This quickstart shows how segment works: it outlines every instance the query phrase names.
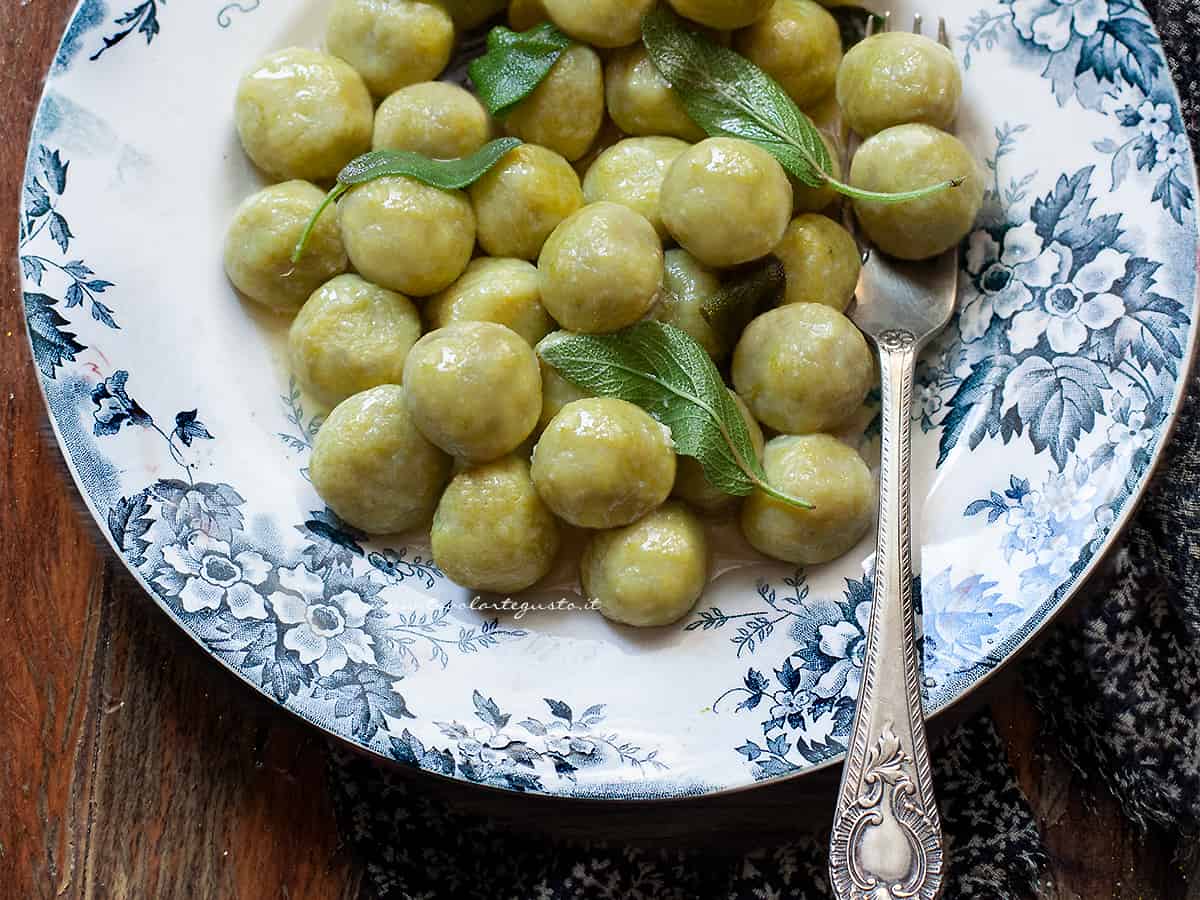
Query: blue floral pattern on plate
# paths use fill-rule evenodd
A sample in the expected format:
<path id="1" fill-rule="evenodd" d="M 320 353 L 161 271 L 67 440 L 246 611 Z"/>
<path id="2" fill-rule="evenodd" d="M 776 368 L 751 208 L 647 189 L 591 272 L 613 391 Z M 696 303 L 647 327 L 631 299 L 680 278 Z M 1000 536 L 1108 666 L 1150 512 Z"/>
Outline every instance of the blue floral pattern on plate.
<path id="1" fill-rule="evenodd" d="M 294 41 L 319 42 L 319 4 L 259 9 L 255 28 L 231 28 L 234 13 L 258 10 L 258 3 L 170 4 L 157 0 L 114 9 L 84 0 L 63 39 L 31 143 L 20 221 L 20 256 L 29 336 L 54 428 L 81 493 L 125 562 L 168 614 L 241 679 L 319 727 L 378 755 L 448 777 L 520 791 L 613 798 L 678 796 L 727 789 L 813 770 L 842 753 L 860 678 L 871 559 L 870 538 L 840 563 L 798 572 L 757 559 L 731 532 L 719 532 L 717 575 L 695 612 L 674 628 L 633 635 L 590 615 L 483 616 L 431 561 L 425 534 L 371 541 L 322 507 L 306 478 L 307 455 L 323 416 L 278 366 L 283 328 L 237 302 L 214 261 L 232 206 L 261 182 L 232 144 L 225 95 L 239 73 L 286 28 Z M 921 600 L 927 707 L 934 712 L 962 697 L 1017 651 L 1057 608 L 1109 543 L 1144 483 L 1180 398 L 1180 379 L 1195 340 L 1195 176 L 1175 94 L 1144 10 L 1126 0 L 932 0 L 921 7 L 964 23 L 958 47 L 967 68 L 964 135 L 987 165 L 990 184 L 980 225 L 966 242 L 959 317 L 922 360 L 914 409 L 917 517 L 923 529 Z M 877 420 L 868 404 L 853 439 L 869 459 L 877 450 Z M 573 594 L 570 575 L 551 581 L 543 592 Z"/>

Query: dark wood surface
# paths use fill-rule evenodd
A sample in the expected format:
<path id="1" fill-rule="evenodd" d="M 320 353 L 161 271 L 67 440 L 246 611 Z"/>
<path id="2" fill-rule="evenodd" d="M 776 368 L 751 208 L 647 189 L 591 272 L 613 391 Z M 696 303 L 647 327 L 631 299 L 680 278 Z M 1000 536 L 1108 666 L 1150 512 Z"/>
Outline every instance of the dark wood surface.
<path id="1" fill-rule="evenodd" d="M 0 145 L 0 247 L 4 252 L 0 309 L 0 898 L 355 898 L 364 875 L 339 846 L 326 781 L 326 741 L 245 687 L 211 661 L 154 607 L 101 542 L 67 478 L 57 449 L 49 438 L 24 332 L 15 257 L 17 206 L 27 131 L 44 73 L 74 0 L 5 0 L 0 6 L 0 107 L 7 137 Z M 1002 683 L 993 688 L 993 707 L 1025 789 L 1036 808 L 1054 858 L 1042 895 L 1047 899 L 1200 900 L 1200 875 L 1175 865 L 1171 840 L 1144 840 L 1130 830 L 1107 798 L 1085 800 L 1065 766 L 1038 738 L 1034 714 L 1017 690 Z M 825 812 L 831 797 L 807 785 L 741 794 L 710 806 L 705 817 L 651 810 L 566 809 L 553 802 L 514 802 L 462 789 L 447 790 L 448 802 L 497 814 L 524 827 L 702 840 L 714 819 L 754 840 L 768 840 L 803 808 Z"/>

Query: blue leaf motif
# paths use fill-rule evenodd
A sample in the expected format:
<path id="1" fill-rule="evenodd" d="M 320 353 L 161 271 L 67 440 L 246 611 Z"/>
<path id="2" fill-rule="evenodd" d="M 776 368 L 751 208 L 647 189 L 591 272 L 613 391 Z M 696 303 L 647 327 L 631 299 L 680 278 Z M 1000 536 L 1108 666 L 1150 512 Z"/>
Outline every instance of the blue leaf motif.
<path id="1" fill-rule="evenodd" d="M 551 712 L 556 717 L 570 724 L 573 720 L 573 713 L 569 705 L 562 701 L 548 698 L 544 698 Z"/>
<path id="2" fill-rule="evenodd" d="M 39 218 L 47 214 L 51 209 L 51 205 L 49 193 L 43 185 L 34 178 L 26 182 L 24 189 L 25 209 L 26 215 L 31 218 Z"/>
<path id="3" fill-rule="evenodd" d="M 955 446 L 965 435 L 969 449 L 975 449 L 986 436 L 994 436 L 1001 432 L 1004 383 L 1017 364 L 1012 356 L 1000 355 L 986 358 L 980 362 L 958 388 L 948 405 L 949 411 L 942 423 L 943 427 L 939 448 L 938 466 L 944 463 Z"/>
<path id="4" fill-rule="evenodd" d="M 1183 358 L 1183 333 L 1189 319 L 1182 303 L 1155 293 L 1154 277 L 1161 265 L 1138 256 L 1128 262 L 1125 276 L 1113 286 L 1113 292 L 1122 297 L 1125 304 L 1125 314 L 1097 340 L 1097 346 L 1108 362 L 1114 366 L 1131 356 L 1144 368 L 1177 374 L 1177 362 Z"/>
<path id="5" fill-rule="evenodd" d="M 22 256 L 20 261 L 24 277 L 34 282 L 35 284 L 40 286 L 45 273 L 45 267 L 43 263 L 35 257 L 29 256 Z"/>
<path id="6" fill-rule="evenodd" d="M 480 720 L 496 729 L 501 729 L 508 723 L 510 716 L 506 714 L 502 714 L 496 702 L 491 698 L 484 698 L 480 691 L 474 690 L 472 699 L 477 715 Z"/>
<path id="7" fill-rule="evenodd" d="M 59 150 L 52 151 L 44 145 L 40 145 L 38 153 L 39 166 L 47 182 L 57 195 L 62 195 L 66 188 L 69 163 L 63 162 Z"/>
<path id="8" fill-rule="evenodd" d="M 185 446 L 191 446 L 193 439 L 213 439 L 213 435 L 209 432 L 202 422 L 198 421 L 197 416 L 198 410 L 180 412 L 176 415 L 174 432 Z"/>
<path id="9" fill-rule="evenodd" d="M 764 752 L 762 748 L 752 741 L 748 741 L 740 747 L 735 748 L 737 752 L 745 756 L 747 760 L 752 761 L 758 759 Z"/>
<path id="10" fill-rule="evenodd" d="M 1023 361 L 1005 380 L 1004 395 L 1013 405 L 1028 428 L 1035 451 L 1039 453 L 1048 448 L 1060 470 L 1064 469 L 1079 436 L 1095 427 L 1095 414 L 1103 409 L 1101 390 L 1110 387 L 1107 376 L 1095 362 L 1083 357 L 1057 357 L 1051 362 L 1036 356 Z"/>
<path id="11" fill-rule="evenodd" d="M 56 299 L 41 293 L 24 293 L 23 299 L 34 359 L 40 371 L 48 378 L 54 379 L 56 370 L 69 362 L 75 361 L 77 354 L 85 350 L 86 346 L 78 342 L 74 333 L 62 329 L 70 323 L 55 310 Z"/>
<path id="12" fill-rule="evenodd" d="M 50 213 L 49 228 L 51 236 L 61 249 L 64 254 L 69 249 L 70 240 L 74 237 L 65 218 L 58 212 Z"/>

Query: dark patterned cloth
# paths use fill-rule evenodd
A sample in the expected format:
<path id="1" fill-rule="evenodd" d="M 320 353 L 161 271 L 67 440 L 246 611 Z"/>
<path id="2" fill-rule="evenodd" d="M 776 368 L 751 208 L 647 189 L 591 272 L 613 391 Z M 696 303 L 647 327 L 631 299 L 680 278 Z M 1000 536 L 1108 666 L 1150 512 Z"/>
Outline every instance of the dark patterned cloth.
<path id="1" fill-rule="evenodd" d="M 1092 788 L 1112 792 L 1130 820 L 1146 830 L 1162 829 L 1182 847 L 1200 825 L 1200 517 L 1200 392 L 1194 386 L 1169 455 L 1116 557 L 1114 578 L 1095 589 L 1080 617 L 1059 626 L 1024 670 L 1024 684 L 1039 708 L 1048 736 Z M 359 757 L 335 752 L 330 767 L 344 841 L 367 868 L 366 896 L 394 900 L 664 900 L 816 900 L 828 897 L 824 843 L 812 838 L 742 856 L 623 847 L 579 846 L 533 841 L 484 820 L 448 811 L 434 786 L 415 786 Z M 950 861 L 946 900 L 1009 900 L 1033 896 L 1046 858 L 1038 829 L 990 720 L 985 714 L 948 735 L 933 751 Z M 1185 121 L 1195 143 L 1200 113 L 1200 0 L 1151 0 L 1146 4 L 1158 24 L 1183 97 Z"/>

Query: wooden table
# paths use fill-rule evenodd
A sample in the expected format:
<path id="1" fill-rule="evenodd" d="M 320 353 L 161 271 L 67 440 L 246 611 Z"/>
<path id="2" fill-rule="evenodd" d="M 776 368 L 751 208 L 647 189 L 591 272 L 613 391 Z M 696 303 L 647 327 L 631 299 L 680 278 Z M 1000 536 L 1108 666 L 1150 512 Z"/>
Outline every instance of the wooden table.
<path id="1" fill-rule="evenodd" d="M 0 147 L 0 242 L 4 255 L 0 318 L 0 703 L 0 896 L 7 898 L 349 898 L 359 896 L 363 873 L 339 846 L 326 781 L 326 740 L 250 691 L 209 659 L 150 602 L 108 550 L 75 494 L 49 433 L 24 334 L 15 251 L 18 201 L 26 135 L 45 71 L 74 0 L 5 0 L 0 10 L 0 99 L 7 137 Z M 999 685 L 994 710 L 1054 856 L 1044 898 L 1200 899 L 1200 878 L 1189 879 L 1171 861 L 1171 841 L 1144 841 L 1129 829 L 1106 797 L 1087 805 L 1062 762 L 1039 745 L 1035 715 L 1017 689 Z M 721 814 L 748 822 L 777 821 L 793 798 L 774 788 L 725 802 Z M 453 802 L 486 806 L 473 792 L 451 791 Z M 637 830 L 625 812 L 603 818 Z M 538 814 L 556 822 L 555 806 L 536 805 Z M 505 804 L 507 817 L 526 814 Z"/>

